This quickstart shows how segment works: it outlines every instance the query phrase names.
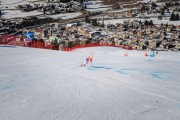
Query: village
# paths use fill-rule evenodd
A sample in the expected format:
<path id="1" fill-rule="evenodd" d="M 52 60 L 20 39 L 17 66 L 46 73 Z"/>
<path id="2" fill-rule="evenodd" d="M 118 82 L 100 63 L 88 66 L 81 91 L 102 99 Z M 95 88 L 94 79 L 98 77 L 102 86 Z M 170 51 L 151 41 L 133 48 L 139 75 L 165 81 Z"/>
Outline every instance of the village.
<path id="1" fill-rule="evenodd" d="M 17 9 L 23 12 L 27 12 L 36 10 L 44 15 L 40 15 L 7 19 L 1 17 L 0 21 L 0 30 L 1 36 L 8 35 L 17 37 L 12 43 L 12 40 L 7 42 L 8 37 L 0 37 L 1 41 L 0 45 L 6 42 L 6 45 L 7 44 L 34 47 L 38 47 L 33 44 L 32 45 L 32 41 L 43 42 L 43 48 L 46 48 L 58 50 L 66 50 L 77 46 L 98 45 L 104 45 L 119 46 L 126 49 L 145 50 L 162 50 L 180 51 L 180 21 L 179 17 L 180 9 L 180 2 L 176 1 L 164 2 L 162 3 L 150 1 L 146 2 L 138 2 L 140 5 L 140 7 L 132 8 L 125 8 L 121 7 L 117 9 L 98 11 L 94 11 L 97 9 L 93 7 L 89 7 L 94 3 L 91 1 L 82 2 L 74 1 L 64 2 L 54 1 L 47 0 L 51 3 L 46 4 L 20 5 L 18 5 Z M 67 16 L 59 17 L 59 15 L 66 13 L 71 15 Z M 0 14 L 2 17 L 3 12 L 1 10 Z M 74 18 L 72 14 L 76 14 Z M 32 33 L 31 37 L 28 33 Z M 77 14 L 77 12 L 82 14 Z M 105 7 L 101 7 L 104 9 Z"/>

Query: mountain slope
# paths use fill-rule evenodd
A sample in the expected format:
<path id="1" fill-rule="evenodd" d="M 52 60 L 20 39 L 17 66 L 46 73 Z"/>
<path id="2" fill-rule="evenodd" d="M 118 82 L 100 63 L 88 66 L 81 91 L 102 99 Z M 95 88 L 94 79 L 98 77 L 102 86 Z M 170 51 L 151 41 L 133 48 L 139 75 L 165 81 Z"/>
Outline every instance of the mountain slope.
<path id="1" fill-rule="evenodd" d="M 144 51 L 127 51 L 119 48 L 107 47 L 97 47 L 80 49 L 70 52 L 54 51 L 39 49 L 20 47 L 10 47 L 0 46 L 0 53 L 0 119 L 5 120 L 54 120 L 120 120 L 118 119 L 135 120 L 175 120 L 180 119 L 180 82 L 179 78 L 180 64 L 179 60 L 180 56 L 180 53 L 170 52 L 161 52 L 154 58 L 144 57 Z M 80 67 L 80 65 L 91 52 L 93 52 L 93 64 L 85 67 Z M 124 57 L 124 53 L 128 53 L 128 57 Z"/>

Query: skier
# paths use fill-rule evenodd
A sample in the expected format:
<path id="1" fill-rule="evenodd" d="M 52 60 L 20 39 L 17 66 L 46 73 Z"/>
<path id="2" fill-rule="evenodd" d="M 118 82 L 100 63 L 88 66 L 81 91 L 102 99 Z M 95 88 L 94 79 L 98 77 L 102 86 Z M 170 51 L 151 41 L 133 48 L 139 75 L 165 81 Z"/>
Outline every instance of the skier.
<path id="1" fill-rule="evenodd" d="M 89 61 L 89 57 L 87 58 L 86 59 L 86 65 L 87 65 Z"/>
<path id="2" fill-rule="evenodd" d="M 93 53 L 91 57 L 91 52 L 89 56 L 89 57 L 86 58 L 84 62 L 83 60 L 83 64 L 82 62 L 81 66 L 85 66 L 90 62 L 92 66 L 93 55 Z"/>
<path id="3" fill-rule="evenodd" d="M 84 62 L 80 65 L 83 66 L 81 67 L 86 66 L 86 61 L 82 61 Z"/>
<path id="4" fill-rule="evenodd" d="M 84 60 L 83 63 L 82 62 L 81 66 L 86 66 L 88 64 L 88 60 L 90 59 L 86 58 L 85 62 Z"/>

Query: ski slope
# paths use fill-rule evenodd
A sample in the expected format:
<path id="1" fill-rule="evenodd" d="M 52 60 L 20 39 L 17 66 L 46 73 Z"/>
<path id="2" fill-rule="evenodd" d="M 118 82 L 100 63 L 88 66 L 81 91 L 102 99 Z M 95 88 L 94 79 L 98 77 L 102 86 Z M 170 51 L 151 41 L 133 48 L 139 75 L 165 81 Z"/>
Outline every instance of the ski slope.
<path id="1" fill-rule="evenodd" d="M 129 51 L 118 48 L 108 47 L 95 47 L 78 49 L 71 52 L 55 51 L 40 49 L 22 47 L 4 46 L 0 46 L 0 120 L 180 120 L 180 52 L 161 52 L 154 58 L 144 57 L 145 51 Z M 93 52 L 93 64 L 85 67 L 80 67 L 80 65 L 91 52 Z M 124 53 L 128 53 L 129 56 L 125 58 Z"/>

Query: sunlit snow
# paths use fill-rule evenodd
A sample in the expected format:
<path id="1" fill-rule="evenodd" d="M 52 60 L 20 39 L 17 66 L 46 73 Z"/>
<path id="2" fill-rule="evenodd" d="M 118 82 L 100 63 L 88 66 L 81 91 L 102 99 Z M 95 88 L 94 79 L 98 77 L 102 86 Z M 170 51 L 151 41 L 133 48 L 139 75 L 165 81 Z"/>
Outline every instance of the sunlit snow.
<path id="1" fill-rule="evenodd" d="M 167 51 L 161 51 L 153 58 L 143 56 L 147 51 L 129 51 L 118 48 L 108 47 L 95 47 L 79 49 L 70 52 L 56 51 L 40 49 L 22 47 L 4 46 L 0 46 L 0 119 L 3 120 L 179 120 L 180 118 L 180 66 L 180 53 Z M 80 64 L 88 57 L 90 53 L 93 53 L 93 63 L 81 68 Z M 128 57 L 123 55 L 127 53 Z M 152 54 L 149 50 L 148 54 Z"/>

